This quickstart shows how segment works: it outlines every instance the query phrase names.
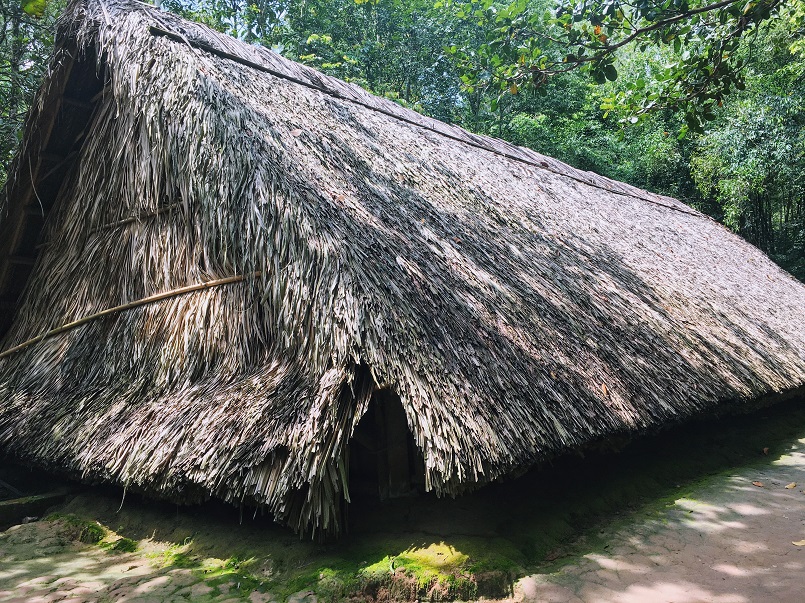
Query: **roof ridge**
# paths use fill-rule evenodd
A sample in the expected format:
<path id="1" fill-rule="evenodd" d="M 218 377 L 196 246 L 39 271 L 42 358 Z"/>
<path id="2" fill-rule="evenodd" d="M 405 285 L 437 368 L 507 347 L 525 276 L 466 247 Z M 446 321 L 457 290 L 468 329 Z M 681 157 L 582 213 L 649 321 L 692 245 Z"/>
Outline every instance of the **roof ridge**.
<path id="1" fill-rule="evenodd" d="M 593 187 L 634 198 L 675 211 L 710 220 L 711 218 L 673 198 L 646 191 L 625 183 L 618 182 L 590 171 L 582 171 L 556 159 L 543 155 L 532 149 L 514 145 L 504 140 L 484 135 L 475 134 L 455 125 L 446 123 L 401 106 L 358 87 L 281 56 L 263 46 L 249 47 L 259 54 L 270 53 L 276 58 L 301 68 L 302 73 L 318 81 L 309 81 L 268 65 L 247 58 L 228 50 L 223 50 L 203 41 L 193 39 L 169 29 L 163 19 L 157 19 L 161 26 L 149 25 L 150 34 L 168 38 L 191 47 L 269 74 L 275 77 L 315 90 L 332 97 L 352 103 L 395 119 L 424 129 L 458 142 L 528 165 L 539 168 Z M 230 38 L 242 47 L 245 43 L 230 36 L 209 30 L 217 39 Z M 353 96 L 328 85 L 335 84 L 348 87 Z M 132 0 L 146 8 L 156 10 L 151 6 Z M 202 24 L 193 22 L 199 28 L 210 29 Z M 379 104 L 391 105 L 388 109 Z M 365 102 L 358 95 L 367 97 Z M 510 147 L 508 151 L 499 146 Z M 401 113 L 411 113 L 411 117 Z M 458 130 L 455 134 L 448 130 Z"/>

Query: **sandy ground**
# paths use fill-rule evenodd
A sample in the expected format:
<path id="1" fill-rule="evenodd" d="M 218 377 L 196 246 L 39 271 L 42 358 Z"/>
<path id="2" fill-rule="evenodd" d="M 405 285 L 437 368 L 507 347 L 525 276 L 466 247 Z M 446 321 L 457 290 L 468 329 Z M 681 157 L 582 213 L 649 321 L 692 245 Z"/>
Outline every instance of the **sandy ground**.
<path id="1" fill-rule="evenodd" d="M 790 452 L 760 469 L 754 468 L 711 479 L 687 497 L 680 499 L 656 517 L 628 522 L 615 532 L 605 553 L 591 553 L 572 560 L 556 573 L 527 576 L 519 581 L 517 589 L 520 600 L 562 603 L 643 603 L 698 603 L 805 602 L 805 443 L 804 439 L 794 444 Z"/>
<path id="2" fill-rule="evenodd" d="M 793 544 L 805 539 L 805 438 L 791 443 L 786 454 L 768 457 L 768 462 L 710 477 L 666 507 L 618 519 L 601 529 L 608 544 L 594 552 L 585 552 L 583 543 L 547 570 L 520 578 L 515 584 L 513 601 L 612 603 L 698 602 L 741 603 L 774 601 L 791 603 L 805 601 L 805 545 Z M 58 521 L 38 521 L 12 527 L 0 535 L 0 602 L 112 602 L 249 601 L 253 603 L 286 600 L 296 603 L 314 603 L 317 597 L 307 590 L 284 596 L 252 590 L 235 577 L 219 572 L 225 562 L 218 558 L 200 559 L 189 569 L 176 562 L 177 544 L 153 538 L 139 538 L 136 552 L 119 552 L 103 546 L 78 542 L 69 527 Z M 114 543 L 114 532 L 106 538 Z"/>

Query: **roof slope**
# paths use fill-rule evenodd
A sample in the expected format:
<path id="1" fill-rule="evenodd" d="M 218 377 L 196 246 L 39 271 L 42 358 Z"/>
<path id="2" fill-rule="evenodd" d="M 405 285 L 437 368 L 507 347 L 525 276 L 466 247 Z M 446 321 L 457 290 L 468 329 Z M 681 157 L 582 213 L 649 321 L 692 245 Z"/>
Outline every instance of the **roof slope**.
<path id="1" fill-rule="evenodd" d="M 805 289 L 761 253 L 713 221 L 680 203 L 577 170 L 531 151 L 442 124 L 278 56 L 132 1 L 72 3 L 63 20 L 54 66 L 77 55 L 110 82 L 96 98 L 75 167 L 66 174 L 19 310 L 0 349 L 9 349 L 66 323 L 182 287 L 229 279 L 214 285 L 109 313 L 0 357 L 0 447 L 33 461 L 187 500 L 209 495 L 264 504 L 294 528 L 336 531 L 346 482 L 346 443 L 374 388 L 391 388 L 400 395 L 415 442 L 425 455 L 427 487 L 450 495 L 595 439 L 656 427 L 713 409 L 737 409 L 763 396 L 791 390 L 805 383 Z M 44 105 L 64 86 L 55 67 L 31 120 L 28 137 L 40 126 Z M 5 221 L 25 211 L 18 184 L 12 183 Z"/>

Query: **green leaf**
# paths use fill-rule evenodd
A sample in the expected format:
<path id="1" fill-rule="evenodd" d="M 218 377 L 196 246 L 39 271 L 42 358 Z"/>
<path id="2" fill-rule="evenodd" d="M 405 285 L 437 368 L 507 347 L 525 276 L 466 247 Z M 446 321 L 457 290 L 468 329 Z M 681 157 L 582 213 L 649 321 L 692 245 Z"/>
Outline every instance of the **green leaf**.
<path id="1" fill-rule="evenodd" d="M 704 129 L 698 116 L 694 113 L 686 113 L 685 116 L 685 120 L 688 130 L 697 133 L 703 133 Z"/>
<path id="2" fill-rule="evenodd" d="M 24 12 L 29 15 L 38 18 L 44 16 L 49 0 L 21 0 L 21 7 Z"/>
<path id="3" fill-rule="evenodd" d="M 611 81 L 616 81 L 618 75 L 615 67 L 611 63 L 604 68 L 605 78 Z"/>

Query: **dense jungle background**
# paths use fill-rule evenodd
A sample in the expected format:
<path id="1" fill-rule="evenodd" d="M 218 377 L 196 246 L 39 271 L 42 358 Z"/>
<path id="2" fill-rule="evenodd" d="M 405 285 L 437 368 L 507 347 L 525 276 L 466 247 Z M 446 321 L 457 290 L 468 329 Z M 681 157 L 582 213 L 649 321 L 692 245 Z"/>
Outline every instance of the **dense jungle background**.
<path id="1" fill-rule="evenodd" d="M 471 0 L 163 0 L 162 7 L 317 68 L 428 115 L 531 148 L 576 166 L 683 200 L 733 229 L 799 278 L 805 280 L 805 0 L 518 0 L 512 1 Z M 46 69 L 55 24 L 65 0 L 0 0 L 0 186 L 19 141 L 26 110 Z"/>

